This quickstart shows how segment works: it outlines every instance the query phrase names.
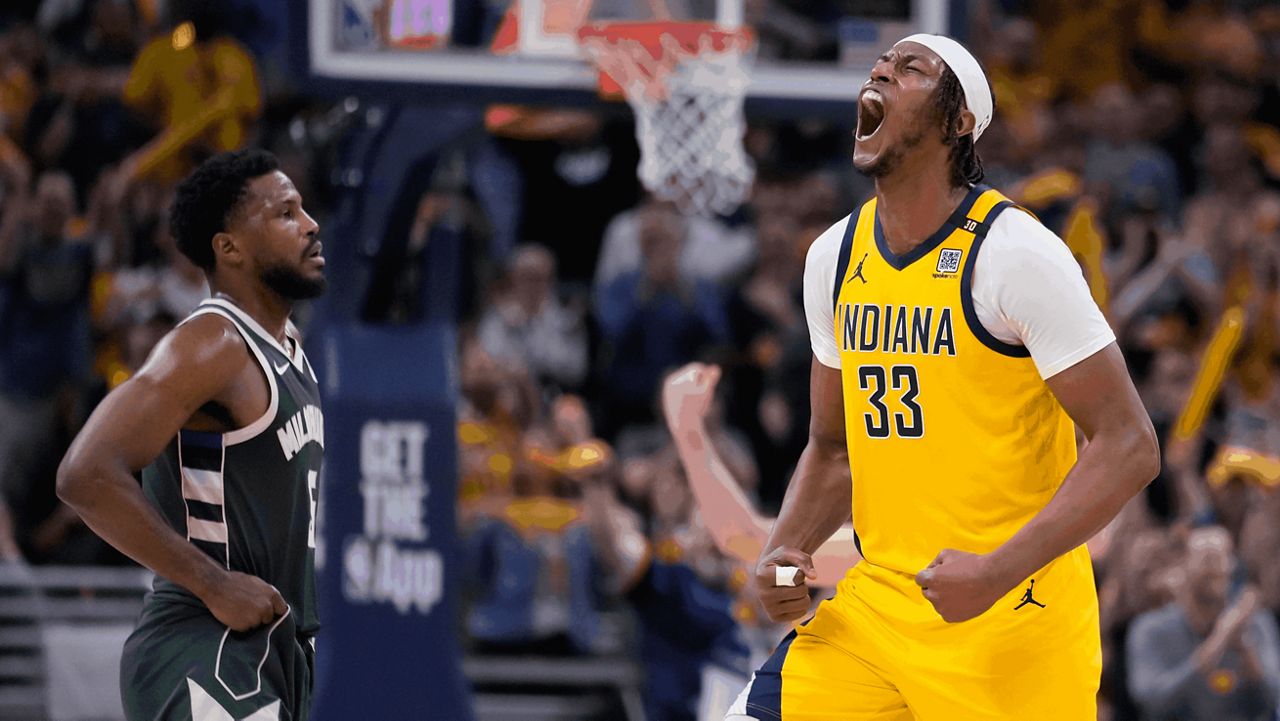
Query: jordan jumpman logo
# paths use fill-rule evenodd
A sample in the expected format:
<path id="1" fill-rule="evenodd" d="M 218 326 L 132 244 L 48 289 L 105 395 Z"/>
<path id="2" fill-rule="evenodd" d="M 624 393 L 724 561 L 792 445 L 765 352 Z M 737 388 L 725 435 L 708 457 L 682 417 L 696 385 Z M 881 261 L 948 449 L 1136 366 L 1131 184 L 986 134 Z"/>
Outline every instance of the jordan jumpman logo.
<path id="1" fill-rule="evenodd" d="M 851 282 L 855 278 L 860 279 L 865 285 L 868 281 L 863 274 L 863 265 L 869 254 L 864 254 L 863 260 L 862 258 L 856 267 L 854 272 L 847 282 Z"/>
<path id="2" fill-rule="evenodd" d="M 1032 604 L 1045 609 L 1046 605 L 1039 602 L 1033 598 L 1034 579 L 1030 579 L 1030 584 L 1023 596 L 1020 603 L 1016 606 L 1014 610 L 1017 610 L 1028 604 Z"/>

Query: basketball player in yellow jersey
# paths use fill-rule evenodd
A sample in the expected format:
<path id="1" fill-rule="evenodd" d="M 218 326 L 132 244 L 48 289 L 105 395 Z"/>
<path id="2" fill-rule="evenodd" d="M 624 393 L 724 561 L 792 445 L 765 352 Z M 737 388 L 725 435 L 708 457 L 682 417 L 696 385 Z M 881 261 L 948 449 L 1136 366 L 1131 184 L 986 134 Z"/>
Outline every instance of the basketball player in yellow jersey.
<path id="1" fill-rule="evenodd" d="M 1030 215 L 984 185 L 974 144 L 992 118 L 993 100 L 986 77 L 968 50 L 948 37 L 915 34 L 880 56 L 859 96 L 854 165 L 876 180 L 876 197 L 817 239 L 806 260 L 805 301 L 813 349 L 810 436 L 756 571 L 762 604 L 774 620 L 797 620 L 808 612 L 813 553 L 851 514 L 862 557 L 810 620 L 799 626 L 757 672 L 726 718 L 736 721 L 1085 721 L 1094 719 L 1101 662 L 1097 602 L 1085 543 L 1158 473 L 1159 453 L 1155 435 L 1109 329 L 1066 245 Z M 1077 460 L 1074 425 L 1089 439 Z"/>

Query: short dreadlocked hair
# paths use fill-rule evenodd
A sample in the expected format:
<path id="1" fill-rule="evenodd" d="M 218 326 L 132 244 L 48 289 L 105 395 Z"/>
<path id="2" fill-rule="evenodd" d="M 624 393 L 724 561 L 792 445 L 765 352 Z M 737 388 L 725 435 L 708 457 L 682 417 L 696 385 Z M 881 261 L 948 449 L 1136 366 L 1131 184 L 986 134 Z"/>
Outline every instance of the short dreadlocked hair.
<path id="1" fill-rule="evenodd" d="M 215 266 L 215 257 L 211 241 L 216 234 L 226 230 L 228 221 L 239 208 L 249 183 L 254 179 L 277 170 L 280 164 L 274 155 L 264 150 L 249 149 L 242 151 L 218 154 L 205 161 L 178 185 L 170 211 L 170 229 L 179 250 L 195 264 L 207 272 L 212 272 Z"/>
<path id="2" fill-rule="evenodd" d="M 980 157 L 976 154 L 974 134 L 958 135 L 956 130 L 960 120 L 962 110 L 966 107 L 965 95 L 958 78 L 949 67 L 944 67 L 936 94 L 936 106 L 944 127 L 945 142 L 950 148 L 949 158 L 950 166 L 950 182 L 953 188 L 980 183 L 984 177 L 984 170 Z"/>

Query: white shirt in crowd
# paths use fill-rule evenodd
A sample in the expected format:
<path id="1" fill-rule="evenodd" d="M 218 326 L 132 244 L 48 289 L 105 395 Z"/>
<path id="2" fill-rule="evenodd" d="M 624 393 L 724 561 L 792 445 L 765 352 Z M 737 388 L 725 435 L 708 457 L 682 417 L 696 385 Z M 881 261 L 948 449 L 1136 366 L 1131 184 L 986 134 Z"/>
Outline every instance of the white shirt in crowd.
<path id="1" fill-rule="evenodd" d="M 685 281 L 699 280 L 722 284 L 745 272 L 755 259 L 755 236 L 748 232 L 731 230 L 718 221 L 698 216 L 686 217 L 687 233 L 681 251 L 679 266 Z M 629 210 L 617 215 L 606 229 L 593 283 L 594 289 L 598 292 L 621 274 L 640 269 L 642 261 L 639 234 L 639 218 L 636 210 Z"/>

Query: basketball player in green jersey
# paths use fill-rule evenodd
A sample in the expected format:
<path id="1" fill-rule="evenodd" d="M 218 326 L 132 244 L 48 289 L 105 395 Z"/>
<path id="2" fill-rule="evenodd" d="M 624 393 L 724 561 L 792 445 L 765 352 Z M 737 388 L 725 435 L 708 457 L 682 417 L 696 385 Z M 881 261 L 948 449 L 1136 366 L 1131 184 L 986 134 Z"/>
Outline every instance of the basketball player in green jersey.
<path id="1" fill-rule="evenodd" d="M 309 710 L 317 620 L 314 575 L 314 511 L 323 445 L 323 426 L 318 385 L 289 318 L 294 301 L 317 296 L 326 288 L 317 223 L 303 210 L 301 197 L 270 153 L 250 150 L 211 157 L 179 185 L 170 215 L 177 246 L 205 272 L 213 296 L 165 337 L 138 373 L 105 398 L 72 445 L 58 472 L 58 494 L 104 539 L 157 574 L 137 627 L 126 643 L 120 669 L 124 708 L 129 721 L 306 719 Z M 141 487 L 132 475 L 143 470 Z"/>

